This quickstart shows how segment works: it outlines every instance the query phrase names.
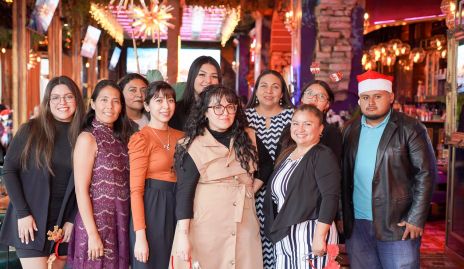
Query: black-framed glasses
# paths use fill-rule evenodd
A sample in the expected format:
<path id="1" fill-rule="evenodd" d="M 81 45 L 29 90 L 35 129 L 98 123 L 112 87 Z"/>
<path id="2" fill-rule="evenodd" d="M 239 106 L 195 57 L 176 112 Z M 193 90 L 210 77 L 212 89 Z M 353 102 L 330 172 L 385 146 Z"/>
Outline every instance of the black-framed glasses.
<path id="1" fill-rule="evenodd" d="M 75 98 L 73 94 L 68 94 L 63 96 L 57 95 L 51 95 L 50 98 L 50 103 L 54 104 L 58 104 L 60 103 L 62 99 L 67 103 L 71 103 L 75 101 Z"/>
<path id="2" fill-rule="evenodd" d="M 237 111 L 237 107 L 239 106 L 232 104 L 230 104 L 226 106 L 220 105 L 209 106 L 208 108 L 212 108 L 215 114 L 219 116 L 219 115 L 223 115 L 225 110 L 227 110 L 228 114 L 235 114 Z"/>
<path id="3" fill-rule="evenodd" d="M 329 97 L 328 96 L 321 93 L 316 93 L 311 90 L 306 90 L 308 91 L 304 91 L 304 96 L 308 98 L 317 98 L 315 99 L 319 102 L 324 102 L 328 101 Z"/>

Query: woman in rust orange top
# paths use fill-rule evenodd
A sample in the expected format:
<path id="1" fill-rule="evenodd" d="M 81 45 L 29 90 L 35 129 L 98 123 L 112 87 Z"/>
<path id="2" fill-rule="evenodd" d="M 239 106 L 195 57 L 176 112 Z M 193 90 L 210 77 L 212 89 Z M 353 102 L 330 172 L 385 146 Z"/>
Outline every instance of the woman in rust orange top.
<path id="1" fill-rule="evenodd" d="M 182 132 L 168 127 L 168 122 L 171 118 L 175 109 L 175 91 L 168 83 L 160 81 L 149 84 L 143 106 L 150 115 L 150 123 L 132 136 L 129 143 L 131 206 L 132 210 L 131 227 L 131 242 L 132 268 L 168 268 L 171 249 L 176 224 L 175 213 L 175 196 L 176 176 L 173 168 L 173 159 L 176 143 L 183 136 Z"/>

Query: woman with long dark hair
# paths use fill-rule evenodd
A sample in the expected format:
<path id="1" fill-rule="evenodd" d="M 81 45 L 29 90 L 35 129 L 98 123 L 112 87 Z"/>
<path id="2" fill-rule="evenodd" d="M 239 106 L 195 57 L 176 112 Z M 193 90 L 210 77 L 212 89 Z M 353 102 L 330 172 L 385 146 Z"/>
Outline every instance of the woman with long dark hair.
<path id="1" fill-rule="evenodd" d="M 327 244 L 338 244 L 338 236 L 334 221 L 338 209 L 341 175 L 337 159 L 331 149 L 319 142 L 324 128 L 323 121 L 323 114 L 316 106 L 303 104 L 296 109 L 292 118 L 290 133 L 294 144 L 284 149 L 276 161 L 276 168 L 268 183 L 264 206 L 266 235 L 275 243 L 276 263 L 276 269 L 323 269 L 330 259 L 326 256 Z"/>
<path id="2" fill-rule="evenodd" d="M 257 79 L 254 88 L 253 94 L 247 105 L 246 113 L 247 119 L 251 128 L 255 129 L 257 136 L 264 144 L 273 161 L 276 156 L 276 152 L 280 137 L 285 126 L 289 123 L 293 113 L 293 108 L 287 86 L 285 81 L 281 74 L 273 70 L 268 70 L 262 72 Z M 256 201 L 257 214 L 260 222 L 263 249 L 264 269 L 273 269 L 274 259 L 274 252 L 272 243 L 264 236 L 264 214 L 262 210 L 263 206 L 264 197 L 266 190 L 264 185 L 257 194 Z"/>
<path id="3" fill-rule="evenodd" d="M 47 231 L 52 230 L 55 225 L 63 228 L 64 233 L 63 242 L 68 242 L 71 234 L 76 210 L 72 163 L 72 153 L 78 136 L 85 112 L 83 99 L 77 86 L 69 77 L 61 76 L 50 79 L 46 87 L 38 117 L 30 120 L 20 127 L 10 146 L 5 159 L 3 175 L 10 201 L 0 234 L 0 242 L 6 245 L 14 246 L 23 268 L 47 268 L 47 260 L 52 251 L 53 243 L 47 239 Z M 59 255 L 65 256 L 67 252 L 67 244 L 59 244 Z M 62 260 L 56 260 L 53 264 L 53 268 L 64 268 L 66 262 Z"/>
<path id="4" fill-rule="evenodd" d="M 134 124 L 132 124 L 135 130 L 139 130 L 143 128 L 149 121 L 148 116 L 144 112 L 144 101 L 148 84 L 149 84 L 146 78 L 139 74 L 135 73 L 129 73 L 120 79 L 118 82 L 119 87 L 122 89 L 126 105 L 126 112 L 128 117 Z"/>
<path id="5" fill-rule="evenodd" d="M 326 121 L 327 116 L 326 115 L 330 107 L 334 100 L 334 95 L 330 87 L 326 82 L 319 80 L 315 80 L 306 86 L 305 85 L 303 92 L 300 97 L 300 104 L 311 104 L 318 108 L 323 114 L 323 121 L 324 129 L 320 141 L 323 144 L 327 146 L 333 151 L 339 161 L 341 159 L 342 145 L 342 135 L 340 129 L 336 125 L 330 124 Z M 280 148 L 285 149 L 295 142 L 291 139 L 290 132 L 290 125 L 288 125 L 282 133 L 281 140 L 278 151 L 280 151 Z"/>
<path id="6" fill-rule="evenodd" d="M 169 123 L 170 127 L 180 130 L 185 130 L 186 121 L 194 104 L 198 98 L 199 94 L 208 86 L 214 84 L 222 84 L 222 75 L 220 67 L 216 60 L 209 56 L 200 56 L 194 60 L 190 67 L 188 74 L 186 85 L 182 98 L 176 105 L 176 110 L 172 118 Z"/>
<path id="7" fill-rule="evenodd" d="M 150 114 L 150 123 L 132 136 L 129 143 L 131 205 L 132 216 L 131 221 L 131 261 L 133 269 L 146 268 L 168 268 L 176 223 L 175 212 L 175 197 L 176 175 L 173 169 L 175 145 L 179 139 L 183 136 L 183 132 L 170 128 L 168 122 L 175 110 L 175 102 L 176 98 L 174 89 L 167 83 L 163 81 L 157 81 L 151 83 L 148 87 L 144 103 L 145 109 Z"/>
<path id="8" fill-rule="evenodd" d="M 185 138 L 180 140 L 176 149 L 175 166 L 178 179 L 178 187 L 176 195 L 176 214 L 178 221 L 173 249 L 174 268 L 187 268 L 189 261 L 203 268 L 225 268 L 232 266 L 239 268 L 262 268 L 262 254 L 259 227 L 254 204 L 254 194 L 267 179 L 269 173 L 266 172 L 265 156 L 261 154 L 263 146 L 256 143 L 254 130 L 246 128 L 247 122 L 238 97 L 234 91 L 219 85 L 210 85 L 202 92 L 191 113 L 186 126 Z M 272 162 L 268 156 L 268 172 L 272 170 Z M 259 157 L 259 164 L 255 161 Z"/>
<path id="9" fill-rule="evenodd" d="M 125 104 L 122 91 L 114 81 L 108 80 L 98 82 L 91 96 L 91 104 L 84 121 L 83 129 L 77 140 L 73 158 L 76 197 L 79 211 L 76 217 L 73 233 L 69 245 L 69 265 L 73 268 L 118 268 L 123 269 L 129 267 L 129 191 L 129 163 L 127 145 L 131 131 L 130 125 L 125 112 Z"/>

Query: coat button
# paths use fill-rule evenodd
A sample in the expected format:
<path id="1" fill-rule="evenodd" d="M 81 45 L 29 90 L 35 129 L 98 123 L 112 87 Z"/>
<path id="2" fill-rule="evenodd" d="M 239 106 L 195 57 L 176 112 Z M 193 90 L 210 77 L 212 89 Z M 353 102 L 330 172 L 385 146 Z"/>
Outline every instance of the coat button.
<path id="1" fill-rule="evenodd" d="M 231 265 L 235 265 L 235 261 L 233 260 L 231 260 L 230 263 Z"/>
<path id="2" fill-rule="evenodd" d="M 233 202 L 233 206 L 237 206 L 237 203 L 235 202 Z"/>
<path id="3" fill-rule="evenodd" d="M 233 179 L 238 180 L 238 176 L 234 176 Z"/>
<path id="4" fill-rule="evenodd" d="M 237 234 L 234 232 L 232 232 L 231 235 L 234 236 Z"/>

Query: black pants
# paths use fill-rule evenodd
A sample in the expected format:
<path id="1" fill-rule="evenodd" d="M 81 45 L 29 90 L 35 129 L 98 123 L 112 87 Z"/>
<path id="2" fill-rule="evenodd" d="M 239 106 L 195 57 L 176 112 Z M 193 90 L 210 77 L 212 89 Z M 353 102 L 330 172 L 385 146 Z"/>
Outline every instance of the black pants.
<path id="1" fill-rule="evenodd" d="M 157 268 L 165 269 L 169 267 L 170 256 L 173 242 L 176 223 L 175 214 L 175 191 L 176 183 L 153 179 L 147 179 L 145 182 L 144 203 L 146 228 L 146 234 L 149 247 L 149 257 L 147 263 L 142 263 L 136 260 L 134 256 L 135 234 L 133 226 L 132 214 L 130 224 L 130 252 L 132 269 L 152 268 L 159 269 Z"/>

